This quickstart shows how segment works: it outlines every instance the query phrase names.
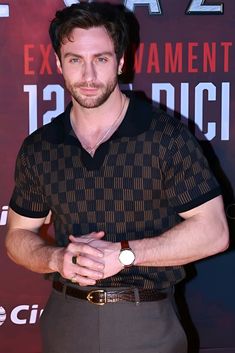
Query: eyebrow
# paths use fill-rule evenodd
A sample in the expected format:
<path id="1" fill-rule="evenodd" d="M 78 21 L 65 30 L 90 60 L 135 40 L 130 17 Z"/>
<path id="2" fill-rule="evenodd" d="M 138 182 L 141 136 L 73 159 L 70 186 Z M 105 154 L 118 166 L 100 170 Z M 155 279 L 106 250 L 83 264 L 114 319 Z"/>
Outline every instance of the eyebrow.
<path id="1" fill-rule="evenodd" d="M 92 56 L 96 57 L 105 56 L 109 56 L 111 57 L 115 55 L 115 53 L 108 51 L 103 52 L 97 53 Z M 84 56 L 71 52 L 67 52 L 66 54 L 65 52 L 64 58 L 71 57 L 81 58 Z"/>

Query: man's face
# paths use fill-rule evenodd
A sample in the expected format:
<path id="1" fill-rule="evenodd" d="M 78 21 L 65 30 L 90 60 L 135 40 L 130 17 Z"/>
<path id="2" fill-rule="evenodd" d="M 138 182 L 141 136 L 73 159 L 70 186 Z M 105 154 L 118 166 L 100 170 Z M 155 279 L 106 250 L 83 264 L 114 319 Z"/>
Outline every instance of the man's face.
<path id="1" fill-rule="evenodd" d="M 75 101 L 84 108 L 94 108 L 103 104 L 117 87 L 117 75 L 118 69 L 122 67 L 123 63 L 123 57 L 118 65 L 113 43 L 106 30 L 104 27 L 93 27 L 89 29 L 84 29 L 78 28 L 74 29 L 70 37 L 70 41 L 67 39 L 61 47 L 61 60 L 57 59 L 57 64 L 64 76 L 66 87 Z"/>

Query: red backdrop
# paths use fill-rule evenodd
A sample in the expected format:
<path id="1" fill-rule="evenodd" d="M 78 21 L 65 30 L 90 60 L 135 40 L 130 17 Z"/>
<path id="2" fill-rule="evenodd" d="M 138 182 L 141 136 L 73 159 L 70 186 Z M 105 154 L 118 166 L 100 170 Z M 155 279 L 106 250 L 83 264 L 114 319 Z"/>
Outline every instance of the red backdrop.
<path id="1" fill-rule="evenodd" d="M 234 300 L 235 284 L 234 276 L 235 264 L 234 244 L 232 238 L 234 230 L 235 206 L 233 191 L 235 184 L 234 161 L 235 150 L 233 144 L 235 129 L 233 116 L 235 111 L 234 83 L 235 59 L 234 43 L 235 23 L 235 3 L 231 1 L 204 1 L 190 0 L 141 1 L 127 0 L 120 2 L 133 11 L 140 25 L 140 45 L 135 56 L 135 75 L 131 83 L 126 81 L 128 89 L 142 91 L 155 102 L 167 107 L 169 112 L 176 115 L 184 121 L 198 138 L 222 187 L 231 234 L 231 248 L 225 253 L 199 262 L 192 266 L 188 266 L 189 279 L 181 288 L 185 296 L 188 312 L 184 311 L 184 318 L 186 325 L 190 330 L 190 339 L 194 348 L 200 345 L 201 352 L 235 353 L 235 304 Z M 57 72 L 47 30 L 56 10 L 77 1 L 49 0 L 7 0 L 0 2 L 0 42 L 1 46 L 0 63 L 1 92 L 0 97 L 0 156 L 1 160 L 0 187 L 0 353 L 40 353 L 39 318 L 51 286 L 41 276 L 18 267 L 7 258 L 4 247 L 4 239 L 6 228 L 7 208 L 13 185 L 13 174 L 16 155 L 22 141 L 28 134 L 61 112 L 68 99 L 64 92 L 62 78 Z"/>

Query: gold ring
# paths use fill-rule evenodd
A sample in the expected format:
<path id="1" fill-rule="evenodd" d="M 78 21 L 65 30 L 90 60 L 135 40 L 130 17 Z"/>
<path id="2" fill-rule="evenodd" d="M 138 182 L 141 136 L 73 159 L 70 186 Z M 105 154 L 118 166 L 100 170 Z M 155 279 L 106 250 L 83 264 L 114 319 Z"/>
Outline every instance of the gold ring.
<path id="1" fill-rule="evenodd" d="M 73 283 L 77 283 L 76 278 L 76 274 L 75 274 L 71 277 L 70 281 Z"/>
<path id="2" fill-rule="evenodd" d="M 77 263 L 77 256 L 72 256 L 72 263 L 76 265 Z"/>

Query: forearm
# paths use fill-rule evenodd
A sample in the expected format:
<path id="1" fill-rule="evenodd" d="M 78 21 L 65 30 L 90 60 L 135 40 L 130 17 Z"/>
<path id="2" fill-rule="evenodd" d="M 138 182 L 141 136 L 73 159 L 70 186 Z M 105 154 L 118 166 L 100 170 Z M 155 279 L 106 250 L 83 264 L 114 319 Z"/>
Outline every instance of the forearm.
<path id="1" fill-rule="evenodd" d="M 6 241 L 6 246 L 9 257 L 16 263 L 32 271 L 39 273 L 59 272 L 62 277 L 70 280 L 76 276 L 76 280 L 81 285 L 94 285 L 98 279 L 103 278 L 103 266 L 102 262 L 103 252 L 92 247 L 87 240 L 81 237 L 80 241 L 75 244 L 73 242 L 69 243 L 67 247 L 59 247 L 48 245 L 39 235 L 37 231 L 33 228 L 30 230 L 18 228 L 10 228 L 7 234 Z M 103 236 L 102 232 L 95 234 L 98 239 Z M 73 256 L 77 256 L 77 261 L 75 264 L 72 260 Z"/>
<path id="2" fill-rule="evenodd" d="M 179 215 L 185 220 L 160 235 L 150 238 L 144 238 L 140 240 L 130 240 L 129 244 L 135 255 L 134 266 L 151 266 L 155 267 L 172 266 L 177 266 L 186 264 L 215 254 L 225 250 L 228 246 L 229 242 L 229 237 L 228 228 L 224 211 L 221 197 L 218 197 L 200 206 Z M 119 256 L 121 248 L 120 242 L 110 242 L 94 239 L 91 243 L 98 249 L 102 249 L 104 254 L 103 260 L 104 264 L 104 278 L 112 276 L 124 269 L 119 260 Z"/>
<path id="3" fill-rule="evenodd" d="M 210 256 L 225 250 L 228 245 L 228 230 L 225 222 L 217 222 L 200 216 L 196 216 L 185 220 L 181 223 L 157 237 L 142 239 L 144 240 L 131 241 L 130 244 L 136 255 L 136 259 L 135 264 L 142 266 L 173 266 L 182 265 Z"/>
<path id="4" fill-rule="evenodd" d="M 7 234 L 6 241 L 6 245 L 8 256 L 16 263 L 32 271 L 40 273 L 48 273 L 58 271 L 58 266 L 63 248 L 59 248 L 55 246 L 47 245 L 45 241 L 37 234 L 31 231 L 27 230 L 17 229 L 12 229 Z"/>

